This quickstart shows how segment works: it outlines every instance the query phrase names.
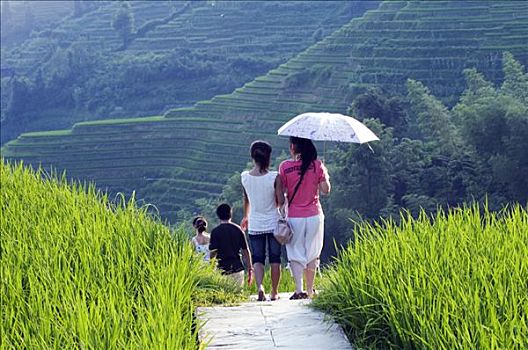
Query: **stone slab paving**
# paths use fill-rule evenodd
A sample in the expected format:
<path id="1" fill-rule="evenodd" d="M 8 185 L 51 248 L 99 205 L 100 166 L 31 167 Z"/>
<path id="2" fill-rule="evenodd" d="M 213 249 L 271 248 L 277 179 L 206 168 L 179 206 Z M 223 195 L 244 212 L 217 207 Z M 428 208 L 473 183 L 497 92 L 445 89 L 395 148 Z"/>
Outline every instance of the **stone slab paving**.
<path id="1" fill-rule="evenodd" d="M 289 300 L 290 293 L 280 293 L 280 300 L 260 302 L 254 301 L 231 307 L 226 306 L 204 307 L 198 309 L 198 318 L 206 322 L 201 331 L 200 338 L 204 341 L 209 341 L 208 349 L 249 349 L 253 350 L 262 349 L 334 349 L 339 350 L 352 348 L 346 337 L 338 325 L 328 320 L 323 313 L 308 306 L 310 300 Z"/>

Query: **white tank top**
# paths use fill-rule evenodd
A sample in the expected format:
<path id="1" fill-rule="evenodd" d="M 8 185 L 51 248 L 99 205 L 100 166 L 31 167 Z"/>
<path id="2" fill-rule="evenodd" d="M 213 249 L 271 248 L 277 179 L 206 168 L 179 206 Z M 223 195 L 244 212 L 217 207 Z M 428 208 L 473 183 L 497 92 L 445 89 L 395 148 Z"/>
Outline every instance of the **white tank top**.
<path id="1" fill-rule="evenodd" d="M 199 244 L 194 236 L 192 239 L 192 241 L 195 247 L 196 252 L 200 254 L 203 254 L 204 261 L 209 261 L 210 259 L 209 243 L 203 244 Z"/>
<path id="2" fill-rule="evenodd" d="M 274 171 L 270 171 L 266 174 L 261 176 L 256 176 L 250 175 L 248 171 L 244 171 L 241 175 L 241 181 L 249 200 L 250 206 L 248 218 L 248 228 L 250 233 L 257 233 L 270 232 L 274 230 L 278 219 L 275 196 L 275 190 L 274 185 L 278 172 Z"/>

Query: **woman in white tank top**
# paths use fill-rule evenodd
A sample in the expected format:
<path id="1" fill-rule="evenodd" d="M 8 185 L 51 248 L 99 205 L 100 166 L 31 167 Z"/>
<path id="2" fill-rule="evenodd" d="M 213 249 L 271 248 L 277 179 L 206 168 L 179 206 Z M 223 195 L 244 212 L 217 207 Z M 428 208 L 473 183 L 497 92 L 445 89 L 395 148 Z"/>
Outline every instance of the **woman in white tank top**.
<path id="1" fill-rule="evenodd" d="M 242 172 L 241 179 L 244 191 L 244 217 L 241 223 L 242 230 L 248 229 L 251 250 L 259 301 L 266 300 L 264 287 L 262 285 L 266 255 L 266 244 L 268 249 L 268 259 L 271 266 L 271 278 L 272 282 L 270 299 L 275 301 L 278 297 L 278 287 L 281 271 L 281 246 L 272 235 L 278 219 L 277 205 L 284 203 L 284 197 L 277 171 L 269 171 L 272 148 L 268 142 L 258 140 L 252 143 L 250 149 L 250 153 L 253 160 L 254 166 L 251 170 Z"/>
<path id="2" fill-rule="evenodd" d="M 210 237 L 207 233 L 207 222 L 204 217 L 198 216 L 193 219 L 193 226 L 196 231 L 196 235 L 192 239 L 193 246 L 195 247 L 196 252 L 203 256 L 204 261 L 210 261 L 210 256 L 209 245 Z"/>

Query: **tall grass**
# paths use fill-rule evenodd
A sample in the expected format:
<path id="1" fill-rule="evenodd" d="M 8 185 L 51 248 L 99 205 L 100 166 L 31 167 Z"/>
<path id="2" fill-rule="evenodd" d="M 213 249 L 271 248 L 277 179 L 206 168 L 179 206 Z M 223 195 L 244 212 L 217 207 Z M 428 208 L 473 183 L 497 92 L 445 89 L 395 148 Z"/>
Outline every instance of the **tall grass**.
<path id="1" fill-rule="evenodd" d="M 150 217 L 144 209 L 138 209 L 132 201 L 115 205 L 93 187 L 67 183 L 64 178 L 48 177 L 40 171 L 36 172 L 20 165 L 7 165 L 2 161 L 0 165 L 1 175 L 1 235 L 0 239 L 1 269 L 1 349 L 111 349 L 122 348 L 153 349 L 196 349 L 198 328 L 194 315 L 196 303 L 215 301 L 236 300 L 239 290 L 214 271 L 212 266 L 201 263 L 201 257 L 194 255 L 186 235 L 181 232 L 171 233 L 168 228 Z"/>
<path id="2" fill-rule="evenodd" d="M 496 214 L 475 206 L 469 208 L 451 209 L 448 213 L 441 211 L 433 218 L 423 214 L 416 221 L 406 215 L 399 226 L 389 221 L 379 225 L 362 225 L 355 242 L 342 251 L 332 267 L 327 270 L 323 282 L 323 291 L 315 301 L 316 306 L 333 314 L 344 327 L 352 340 L 363 346 L 378 348 L 430 349 L 528 349 L 528 214 L 527 209 L 517 205 Z"/>

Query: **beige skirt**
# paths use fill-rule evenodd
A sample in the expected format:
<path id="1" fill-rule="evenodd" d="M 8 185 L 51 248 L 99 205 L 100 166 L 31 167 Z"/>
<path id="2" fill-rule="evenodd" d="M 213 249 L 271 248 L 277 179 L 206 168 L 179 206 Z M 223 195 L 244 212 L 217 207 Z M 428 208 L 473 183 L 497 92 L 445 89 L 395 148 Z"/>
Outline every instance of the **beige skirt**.
<path id="1" fill-rule="evenodd" d="M 292 240 L 286 246 L 289 261 L 294 261 L 299 263 L 305 267 L 310 262 L 319 257 L 323 247 L 324 231 L 324 214 L 320 213 L 319 215 L 303 218 L 287 218 L 292 228 L 293 234 Z"/>

